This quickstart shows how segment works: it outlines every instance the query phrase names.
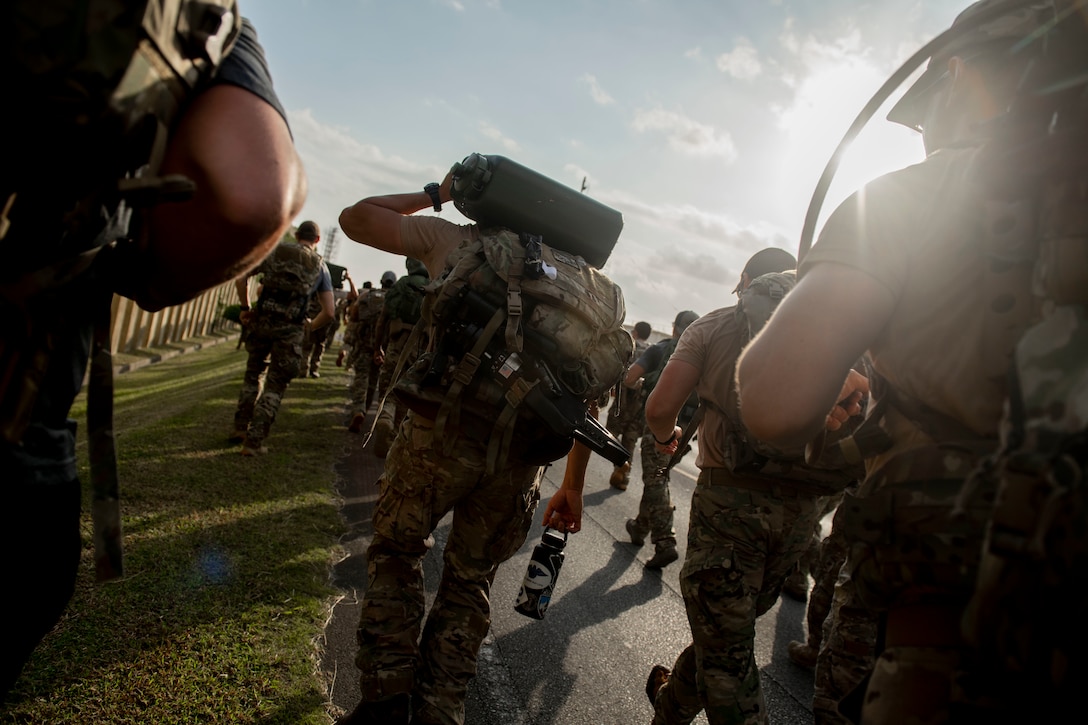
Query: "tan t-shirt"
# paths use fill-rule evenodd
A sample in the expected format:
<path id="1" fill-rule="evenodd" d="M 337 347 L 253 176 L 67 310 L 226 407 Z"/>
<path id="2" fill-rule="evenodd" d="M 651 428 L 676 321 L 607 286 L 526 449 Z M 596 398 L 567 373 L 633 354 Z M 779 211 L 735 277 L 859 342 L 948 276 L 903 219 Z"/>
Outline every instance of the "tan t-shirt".
<path id="1" fill-rule="evenodd" d="M 400 228 L 402 245 L 407 256 L 420 260 L 427 268 L 431 279 L 437 279 L 445 269 L 448 255 L 463 242 L 477 239 L 479 235 L 477 224 L 459 225 L 438 217 L 430 216 L 403 216 Z"/>
<path id="2" fill-rule="evenodd" d="M 691 323 L 682 334 L 670 361 L 681 361 L 691 365 L 699 371 L 699 378 L 695 388 L 700 400 L 706 403 L 704 417 L 698 432 L 699 441 L 696 465 L 702 469 L 726 467 L 724 452 L 728 434 L 738 429 L 736 419 L 722 413 L 732 410 L 736 403 L 736 396 L 731 394 L 737 357 L 745 341 L 746 331 L 738 322 L 735 306 L 714 310 Z"/>
<path id="3" fill-rule="evenodd" d="M 879 281 L 894 298 L 894 308 L 887 325 L 869 350 L 875 370 L 895 388 L 984 436 L 996 436 L 1007 386 L 1006 379 L 1012 349 L 1022 327 L 1020 319 L 1030 307 L 1030 266 L 1013 266 L 989 258 L 981 197 L 967 175 L 976 149 L 940 150 L 921 163 L 878 178 L 843 203 L 834 211 L 799 271 L 801 278 L 816 265 L 829 262 L 857 268 Z M 895 416 L 889 423 L 900 450 L 927 442 L 908 430 L 906 422 Z M 996 274 L 1005 287 L 1019 291 L 1008 299 L 994 294 Z"/>

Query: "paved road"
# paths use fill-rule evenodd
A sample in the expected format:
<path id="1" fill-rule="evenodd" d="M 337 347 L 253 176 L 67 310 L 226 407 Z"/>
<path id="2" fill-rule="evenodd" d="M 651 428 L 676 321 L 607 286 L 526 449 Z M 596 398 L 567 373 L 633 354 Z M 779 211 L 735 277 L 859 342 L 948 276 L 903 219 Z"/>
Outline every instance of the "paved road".
<path id="1" fill-rule="evenodd" d="M 624 528 L 625 519 L 636 515 L 642 488 L 637 450 L 629 489 L 623 493 L 607 486 L 612 464 L 594 455 L 587 476 L 583 530 L 569 539 L 565 561 L 546 620 L 531 620 L 514 611 L 513 604 L 533 546 L 538 542 L 544 503 L 537 510 L 537 526 L 516 556 L 500 568 L 492 592 L 493 621 L 466 704 L 468 725 L 626 725 L 649 722 L 653 713 L 644 693 L 645 677 L 654 663 L 670 664 L 690 639 L 678 583 L 680 561 L 659 572 L 646 571 L 642 564 L 654 553 L 651 543 L 639 548 L 630 544 Z M 357 593 L 365 587 L 365 549 L 370 537 L 369 519 L 383 462 L 359 447 L 359 437 L 344 432 L 347 454 L 339 467 L 339 486 L 347 531 L 343 543 L 348 555 L 336 568 L 334 578 L 344 592 L 326 631 L 326 668 L 333 680 L 332 702 L 349 711 L 359 697 L 353 664 Z M 811 723 L 812 675 L 791 663 L 785 653 L 788 641 L 803 638 L 804 604 L 784 598 L 758 622 L 756 648 L 771 724 Z M 681 557 L 686 539 L 688 515 L 696 471 L 691 454 L 673 471 L 671 485 Z M 436 546 L 424 562 L 428 592 L 434 593 L 440 576 L 441 554 L 449 529 L 449 516 L 435 532 Z M 563 461 L 545 471 L 541 502 L 546 502 L 562 480 Z"/>

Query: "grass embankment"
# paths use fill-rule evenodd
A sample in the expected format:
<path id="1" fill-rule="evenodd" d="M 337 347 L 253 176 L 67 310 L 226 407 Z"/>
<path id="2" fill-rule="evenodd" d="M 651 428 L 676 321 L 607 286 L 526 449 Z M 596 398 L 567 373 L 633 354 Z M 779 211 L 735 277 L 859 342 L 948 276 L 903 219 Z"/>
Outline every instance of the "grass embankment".
<path id="1" fill-rule="evenodd" d="M 334 465 L 343 452 L 347 376 L 327 354 L 322 379 L 297 379 L 290 385 L 262 458 L 243 458 L 238 446 L 226 444 L 246 358 L 232 340 L 121 375 L 116 379 L 115 422 L 121 481 L 126 577 L 104 586 L 94 582 L 83 395 L 72 412 L 81 425 L 79 452 L 84 489 L 83 554 L 77 590 L 64 619 L 39 647 L 0 715 L 0 723 L 134 723 L 160 725 L 176 723 L 328 723 L 325 688 L 318 665 L 318 643 L 333 591 L 328 582 L 330 560 L 341 528 L 334 492 Z M 11 591 L 14 596 L 35 596 L 31 591 Z"/>

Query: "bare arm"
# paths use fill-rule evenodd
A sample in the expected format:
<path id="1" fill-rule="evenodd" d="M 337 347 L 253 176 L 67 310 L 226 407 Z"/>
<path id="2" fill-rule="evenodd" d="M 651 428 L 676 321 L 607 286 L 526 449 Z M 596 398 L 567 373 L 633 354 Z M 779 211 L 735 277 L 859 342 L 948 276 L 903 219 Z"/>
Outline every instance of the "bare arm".
<path id="1" fill-rule="evenodd" d="M 575 533 L 581 530 L 581 522 L 583 510 L 583 493 L 585 477 L 592 451 L 585 445 L 576 441 L 568 454 L 562 483 L 559 489 L 550 500 L 543 516 L 543 525 L 564 532 Z M 588 415 L 595 417 L 599 414 L 598 406 L 594 403 L 589 406 Z"/>
<path id="2" fill-rule="evenodd" d="M 581 530 L 581 523 L 583 508 L 583 492 L 586 472 L 592 451 L 581 442 L 575 442 L 567 457 L 563 480 L 560 487 L 550 500 L 543 516 L 543 522 L 545 526 L 564 532 L 575 533 Z"/>
<path id="3" fill-rule="evenodd" d="M 197 184 L 195 195 L 185 202 L 158 204 L 151 213 L 146 275 L 136 300 L 146 309 L 153 310 L 190 299 L 201 291 L 231 279 L 258 263 L 276 244 L 306 199 L 306 178 L 286 124 L 277 111 L 253 93 L 231 85 L 215 86 L 197 96 L 179 123 L 167 149 L 161 174 L 184 174 Z"/>
<path id="4" fill-rule="evenodd" d="M 432 206 L 431 199 L 423 190 L 416 192 L 370 197 L 366 198 L 343 210 L 339 218 L 340 226 L 348 237 L 355 241 L 390 253 L 407 256 L 401 240 L 400 227 L 402 217 Z M 443 203 L 450 200 L 451 175 L 447 174 L 440 186 L 439 196 Z"/>
<path id="5" fill-rule="evenodd" d="M 639 387 L 639 381 L 645 373 L 645 369 L 637 363 L 633 363 L 629 369 L 623 381 L 625 387 L 633 389 Z"/>
<path id="6" fill-rule="evenodd" d="M 250 307 L 248 280 L 250 275 L 244 274 L 235 279 L 236 291 L 242 307 Z"/>
<path id="7" fill-rule="evenodd" d="M 655 446 L 662 452 L 675 452 L 677 440 L 682 433 L 680 427 L 676 425 L 678 415 L 698 383 L 700 372 L 696 367 L 685 361 L 670 359 L 662 372 L 658 382 L 647 399 L 645 412 L 648 429 L 655 440 Z M 665 446 L 656 442 L 665 440 L 670 441 Z"/>
<path id="8" fill-rule="evenodd" d="M 825 425 L 828 414 L 837 402 L 862 389 L 864 378 L 858 375 L 847 376 L 852 366 L 872 344 L 883 329 L 894 308 L 894 300 L 890 292 L 872 276 L 857 269 L 833 263 L 822 263 L 812 268 L 780 305 L 768 324 L 743 352 L 738 363 L 737 378 L 742 420 L 753 435 L 772 444 L 784 447 L 801 445 L 812 439 Z"/>
<path id="9" fill-rule="evenodd" d="M 310 329 L 315 330 L 319 329 L 330 323 L 334 319 L 335 313 L 335 309 L 334 296 L 331 290 L 318 292 L 318 300 L 321 306 L 321 310 L 315 318 L 311 322 Z"/>

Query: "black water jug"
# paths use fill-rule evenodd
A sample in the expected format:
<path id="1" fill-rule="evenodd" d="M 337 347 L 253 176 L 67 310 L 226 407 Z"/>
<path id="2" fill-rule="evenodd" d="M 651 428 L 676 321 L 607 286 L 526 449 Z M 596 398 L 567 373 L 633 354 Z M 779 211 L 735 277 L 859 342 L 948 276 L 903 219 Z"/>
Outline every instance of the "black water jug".
<path id="1" fill-rule="evenodd" d="M 589 264 L 598 268 L 603 267 L 618 240 L 623 225 L 622 214 L 584 194 L 500 155 L 486 155 L 474 153 L 452 167 L 453 182 L 451 194 L 456 207 L 462 214 L 484 226 L 503 226 L 516 232 L 542 236 L 544 243 L 555 249 L 580 256 Z"/>
<path id="2" fill-rule="evenodd" d="M 564 549 L 567 536 L 551 529 L 546 529 L 539 544 L 534 548 L 524 579 L 515 604 L 515 609 L 526 616 L 537 619 L 543 619 L 550 602 L 556 580 L 564 559 Z"/>

